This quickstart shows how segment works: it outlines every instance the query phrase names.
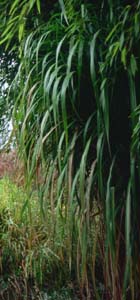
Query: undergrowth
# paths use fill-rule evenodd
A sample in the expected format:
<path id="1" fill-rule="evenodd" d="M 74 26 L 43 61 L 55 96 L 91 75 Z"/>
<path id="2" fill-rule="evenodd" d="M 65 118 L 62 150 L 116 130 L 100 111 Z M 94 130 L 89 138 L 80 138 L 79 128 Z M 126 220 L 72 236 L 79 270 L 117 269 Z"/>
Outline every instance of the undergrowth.
<path id="1" fill-rule="evenodd" d="M 22 187 L 18 187 L 7 178 L 5 177 L 0 182 L 0 299 L 44 299 L 41 291 L 59 288 L 64 284 L 65 285 L 68 279 L 68 269 L 64 264 L 63 259 L 59 252 L 59 247 L 63 245 L 53 241 L 53 228 L 49 218 L 44 219 L 42 215 L 36 191 L 33 194 L 29 204 L 28 201 L 28 196 Z M 51 295 L 49 299 L 55 299 L 55 295 L 51 291 Z M 49 215 L 49 207 L 48 209 L 48 217 Z M 59 299 L 64 299 L 63 297 Z"/>
<path id="2" fill-rule="evenodd" d="M 42 211 L 42 205 L 37 191 L 35 188 L 29 196 L 23 187 L 19 187 L 7 177 L 3 177 L 0 181 L 0 299 L 5 300 L 11 299 L 18 300 L 31 299 L 40 300 L 87 299 L 80 295 L 80 291 L 76 279 L 76 264 L 70 267 L 69 254 L 69 231 L 66 225 L 64 231 L 65 215 L 65 207 L 63 207 L 63 213 L 59 218 L 57 209 L 53 209 L 53 223 L 52 220 L 52 213 L 50 204 L 45 206 L 46 213 L 44 218 Z M 95 265 L 95 246 L 97 242 L 97 236 L 100 232 L 100 239 L 101 237 L 100 223 L 101 218 L 98 206 L 95 204 L 94 210 L 95 218 L 94 225 L 90 231 L 89 257 Z M 98 288 L 99 294 L 104 291 L 101 288 L 101 283 L 98 283 Z M 73 241 L 73 250 L 76 258 L 77 249 Z M 93 273 L 94 288 L 96 289 L 96 283 Z M 80 264 L 80 251 L 78 264 Z M 88 271 L 92 274 L 92 270 Z M 73 258 L 75 262 L 77 261 Z"/>

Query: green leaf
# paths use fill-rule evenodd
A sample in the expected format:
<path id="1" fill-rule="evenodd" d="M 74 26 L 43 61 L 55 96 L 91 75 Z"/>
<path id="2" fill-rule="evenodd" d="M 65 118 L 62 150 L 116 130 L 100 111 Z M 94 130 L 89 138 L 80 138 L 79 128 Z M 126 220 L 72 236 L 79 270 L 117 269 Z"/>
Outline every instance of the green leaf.
<path id="1" fill-rule="evenodd" d="M 124 47 L 121 53 L 121 62 L 123 63 L 125 70 L 126 68 L 127 59 L 126 61 L 127 52 L 126 47 Z"/>
<path id="2" fill-rule="evenodd" d="M 21 41 L 23 37 L 25 24 L 23 21 L 19 26 L 19 32 L 18 37 L 19 35 L 19 41 Z"/>
<path id="3" fill-rule="evenodd" d="M 116 24 L 111 31 L 107 37 L 105 41 L 107 42 L 105 43 L 109 42 L 109 41 L 113 36 L 116 31 L 117 31 L 118 27 L 122 25 L 122 23 L 120 22 Z"/>
<path id="4" fill-rule="evenodd" d="M 41 9 L 40 0 L 37 0 L 37 7 L 39 14 L 41 13 Z"/>
<path id="5" fill-rule="evenodd" d="M 132 73 L 135 78 L 135 75 L 138 69 L 137 67 L 137 63 L 135 58 L 133 54 L 131 56 L 130 64 Z"/>

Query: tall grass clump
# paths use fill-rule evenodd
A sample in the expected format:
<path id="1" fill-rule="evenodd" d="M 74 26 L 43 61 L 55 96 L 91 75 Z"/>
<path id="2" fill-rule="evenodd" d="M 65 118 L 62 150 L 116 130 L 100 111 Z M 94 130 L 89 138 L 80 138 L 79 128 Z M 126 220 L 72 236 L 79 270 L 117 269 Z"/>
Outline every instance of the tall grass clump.
<path id="1" fill-rule="evenodd" d="M 46 213 L 46 219 L 43 219 L 39 202 L 35 191 L 30 200 L 33 205 L 27 204 L 28 198 L 27 192 L 21 187 L 19 187 L 6 177 L 0 180 L 0 197 L 1 201 L 0 208 L 0 299 L 37 299 L 41 300 L 51 289 L 60 288 L 62 286 L 61 279 L 62 273 L 66 280 L 62 283 L 65 284 L 69 279 L 69 275 L 60 253 L 59 252 L 59 248 L 64 247 L 62 241 L 60 241 L 54 245 L 53 238 L 53 227 L 50 218 L 50 210 L 48 206 L 48 213 Z M 59 274 L 55 279 L 55 272 Z M 70 291 L 66 290 L 70 297 Z"/>
<path id="2" fill-rule="evenodd" d="M 2 2 L 1 10 L 5 8 L 7 12 L 6 16 L 2 13 L 1 18 L 3 22 L 1 26 L 3 30 L 0 44 L 5 43 L 7 49 L 13 49 L 19 53 L 20 62 L 17 74 L 9 90 L 9 96 L 14 93 L 13 122 L 18 147 L 25 165 L 27 195 L 32 195 L 33 185 L 33 178 L 35 177 L 43 217 L 47 219 L 47 207 L 50 206 L 50 218 L 53 228 L 52 238 L 55 245 L 60 243 L 59 254 L 69 265 L 71 276 L 77 280 L 81 293 L 92 299 L 138 299 L 140 291 L 139 271 L 139 245 L 140 241 L 139 220 L 140 209 L 138 204 L 140 172 L 139 152 L 139 77 L 140 55 L 139 51 L 140 31 L 140 1 L 129 2 L 120 0 L 94 3 L 90 1 L 63 0 L 50 2 L 51 1 L 26 1 Z M 28 202 L 28 206 L 32 208 L 32 201 Z"/>

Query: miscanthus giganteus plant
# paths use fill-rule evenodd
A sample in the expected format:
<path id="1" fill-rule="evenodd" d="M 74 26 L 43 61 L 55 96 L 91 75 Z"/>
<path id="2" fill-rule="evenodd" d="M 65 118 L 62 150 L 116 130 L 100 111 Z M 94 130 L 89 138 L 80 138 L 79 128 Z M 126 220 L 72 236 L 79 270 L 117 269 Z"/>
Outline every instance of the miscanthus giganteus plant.
<path id="1" fill-rule="evenodd" d="M 45 218 L 46 210 L 46 202 L 50 204 L 51 215 L 54 227 L 54 239 L 59 237 L 64 240 L 65 251 L 61 250 L 64 256 L 66 250 L 70 271 L 77 277 L 81 290 L 90 295 L 92 285 L 95 299 L 100 299 L 101 295 L 105 299 L 135 299 L 139 296 L 140 284 L 138 276 L 139 272 L 139 244 L 140 240 L 139 221 L 140 210 L 138 201 L 139 197 L 139 176 L 140 172 L 139 149 L 139 77 L 140 55 L 139 49 L 140 35 L 140 1 L 99 1 L 95 4 L 91 1 L 62 0 L 58 1 L 15 1 L 9 2 L 3 1 L 1 5 L 1 44 L 5 43 L 6 49 L 18 51 L 20 63 L 17 74 L 11 86 L 14 97 L 13 120 L 18 145 L 26 166 L 27 189 L 32 188 L 32 179 L 42 171 L 43 175 L 41 181 L 37 180 L 42 213 Z M 60 217 L 62 221 L 62 227 L 58 226 Z"/>

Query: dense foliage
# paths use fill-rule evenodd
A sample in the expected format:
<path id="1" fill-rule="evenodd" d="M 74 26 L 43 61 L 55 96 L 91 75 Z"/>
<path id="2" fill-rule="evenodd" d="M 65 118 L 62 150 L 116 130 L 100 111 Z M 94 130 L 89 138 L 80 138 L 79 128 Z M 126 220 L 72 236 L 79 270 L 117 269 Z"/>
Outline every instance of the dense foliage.
<path id="1" fill-rule="evenodd" d="M 139 228 L 140 210 L 138 200 L 140 189 L 139 133 L 140 129 L 139 121 L 140 105 L 139 97 L 140 93 L 139 88 L 140 54 L 139 46 L 140 40 L 140 1 L 123 1 L 119 0 L 93 3 L 92 1 L 77 0 L 42 1 L 36 0 L 16 1 L 3 1 L 0 8 L 1 14 L 1 45 L 5 44 L 11 53 L 18 53 L 18 70 L 11 86 L 14 101 L 13 110 L 13 121 L 18 146 L 26 167 L 27 190 L 33 189 L 32 180 L 36 174 L 42 213 L 45 218 L 47 204 L 49 203 L 54 227 L 54 238 L 59 232 L 57 220 L 61 217 L 63 221 L 63 231 L 67 230 L 67 238 L 62 234 L 67 253 L 71 274 L 78 279 L 81 290 L 90 295 L 92 283 L 95 298 L 100 299 L 98 294 L 99 283 L 103 283 L 102 292 L 104 299 L 138 299 L 140 290 L 139 271 L 139 260 L 140 232 Z M 44 173 L 40 180 L 40 172 Z"/>

